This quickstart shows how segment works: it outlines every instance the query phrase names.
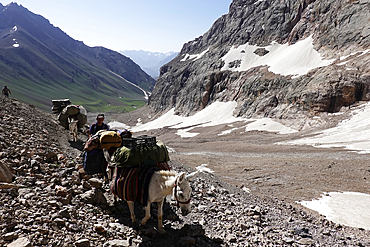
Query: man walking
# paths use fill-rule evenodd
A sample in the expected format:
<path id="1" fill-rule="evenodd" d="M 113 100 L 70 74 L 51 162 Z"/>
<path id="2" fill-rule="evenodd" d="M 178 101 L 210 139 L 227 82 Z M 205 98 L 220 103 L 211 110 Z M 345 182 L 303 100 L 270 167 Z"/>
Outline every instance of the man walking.
<path id="1" fill-rule="evenodd" d="M 5 97 L 9 97 L 9 94 L 11 94 L 11 91 L 6 87 L 8 86 L 4 86 L 4 88 L 2 90 L 2 95 L 5 95 Z"/>
<path id="2" fill-rule="evenodd" d="M 100 130 L 105 129 L 105 130 L 109 130 L 109 126 L 103 122 L 104 120 L 104 114 L 98 114 L 97 119 L 96 117 L 97 122 L 91 125 L 90 130 L 89 128 L 88 133 L 89 137 L 90 137 L 95 134 Z"/>

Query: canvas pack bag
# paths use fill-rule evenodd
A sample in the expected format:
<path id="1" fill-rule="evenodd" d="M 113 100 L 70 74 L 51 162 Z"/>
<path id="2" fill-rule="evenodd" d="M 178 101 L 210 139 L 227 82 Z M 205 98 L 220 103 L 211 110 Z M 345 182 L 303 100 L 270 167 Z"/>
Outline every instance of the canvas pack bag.
<path id="1" fill-rule="evenodd" d="M 86 151 L 91 151 L 99 148 L 100 146 L 100 137 L 99 135 L 95 135 L 91 137 L 90 137 L 86 143 L 85 142 L 84 149 Z"/>
<path id="2" fill-rule="evenodd" d="M 79 106 L 75 105 L 69 105 L 63 109 L 63 114 L 68 114 L 70 116 L 77 115 L 80 111 Z"/>
<path id="3" fill-rule="evenodd" d="M 104 131 L 100 133 L 100 145 L 101 149 L 105 149 L 109 150 L 110 148 L 119 147 L 121 146 L 122 142 L 122 137 L 115 131 Z"/>

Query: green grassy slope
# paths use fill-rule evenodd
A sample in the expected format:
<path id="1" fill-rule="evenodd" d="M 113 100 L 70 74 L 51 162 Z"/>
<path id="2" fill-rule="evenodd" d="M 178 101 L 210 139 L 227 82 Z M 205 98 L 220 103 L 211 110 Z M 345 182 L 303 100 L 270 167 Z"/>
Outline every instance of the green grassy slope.
<path id="1" fill-rule="evenodd" d="M 121 54 L 102 47 L 88 47 L 81 42 L 73 39 L 59 29 L 50 24 L 48 20 L 29 11 L 25 8 L 14 3 L 6 6 L 0 13 L 0 87 L 7 85 L 12 92 L 11 96 L 44 110 L 50 112 L 53 99 L 70 99 L 73 104 L 83 105 L 89 112 L 106 111 L 130 111 L 142 106 L 146 103 L 145 95 L 141 88 L 147 92 L 151 91 L 156 81 L 139 68 L 139 66 L 129 59 Z"/>

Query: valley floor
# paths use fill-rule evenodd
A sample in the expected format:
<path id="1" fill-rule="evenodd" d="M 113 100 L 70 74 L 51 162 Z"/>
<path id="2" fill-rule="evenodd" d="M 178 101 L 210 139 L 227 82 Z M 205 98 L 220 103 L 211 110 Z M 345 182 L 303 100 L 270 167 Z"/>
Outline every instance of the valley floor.
<path id="1" fill-rule="evenodd" d="M 317 198 L 324 192 L 333 192 L 352 191 L 366 193 L 370 193 L 370 155 L 353 153 L 346 150 L 336 149 L 322 149 L 305 146 L 297 146 L 275 145 L 276 137 L 271 134 L 261 133 L 248 133 L 241 135 L 237 134 L 228 140 L 221 140 L 217 137 L 213 139 L 208 137 L 194 139 L 192 144 L 177 138 L 167 138 L 167 136 L 158 136 L 175 151 L 171 154 L 171 159 L 195 168 L 195 167 L 205 164 L 227 182 L 237 186 L 249 188 L 253 194 L 266 195 L 292 202 Z"/>
<path id="2" fill-rule="evenodd" d="M 254 131 L 244 132 L 240 129 L 225 135 L 218 135 L 224 130 L 225 126 L 215 126 L 211 127 L 201 127 L 192 129 L 191 132 L 199 133 L 196 137 L 182 138 L 176 134 L 177 130 L 168 127 L 135 133 L 135 137 L 143 134 L 155 136 L 169 147 L 171 152 L 170 156 L 172 160 L 182 163 L 194 168 L 204 164 L 227 182 L 240 187 L 246 187 L 253 193 L 277 198 L 292 202 L 317 198 L 324 192 L 340 191 L 352 191 L 370 194 L 370 154 L 361 154 L 340 148 L 317 148 L 307 145 L 277 145 L 276 143 L 286 142 L 312 135 L 309 131 L 290 134 L 278 134 L 260 131 Z M 123 115 L 108 115 L 107 121 L 116 120 L 133 125 L 139 117 L 130 112 Z M 232 123 L 235 128 L 245 125 L 245 123 Z"/>
<path id="3" fill-rule="evenodd" d="M 276 144 L 295 140 L 304 137 L 313 136 L 312 130 L 299 132 L 291 134 L 278 134 L 261 131 L 242 132 L 245 122 L 237 122 L 232 125 L 237 130 L 225 135 L 219 135 L 225 130 L 231 128 L 224 125 L 209 127 L 197 127 L 188 132 L 200 133 L 192 138 L 182 138 L 177 134 L 179 130 L 166 127 L 133 134 L 137 136 L 143 134 L 155 136 L 169 147 L 171 160 L 184 164 L 193 168 L 204 166 L 213 171 L 226 182 L 250 192 L 255 195 L 272 197 L 293 204 L 307 211 L 310 210 L 300 205 L 297 201 L 309 201 L 316 199 L 329 192 L 357 192 L 370 194 L 370 154 L 361 154 L 340 148 L 317 148 L 307 145 L 280 145 Z M 121 116 L 113 115 L 109 118 L 116 120 L 133 124 L 137 116 L 128 114 Z M 336 118 L 337 122 L 342 119 Z"/>

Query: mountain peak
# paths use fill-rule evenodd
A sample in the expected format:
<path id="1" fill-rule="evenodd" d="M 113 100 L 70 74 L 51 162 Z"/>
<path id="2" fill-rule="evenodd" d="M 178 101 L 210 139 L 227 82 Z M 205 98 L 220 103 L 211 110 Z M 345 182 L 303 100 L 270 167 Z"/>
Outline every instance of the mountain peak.
<path id="1" fill-rule="evenodd" d="M 17 4 L 19 3 L 13 2 L 10 3 L 6 5 L 7 7 L 14 6 L 18 6 L 16 7 L 20 6 Z"/>

